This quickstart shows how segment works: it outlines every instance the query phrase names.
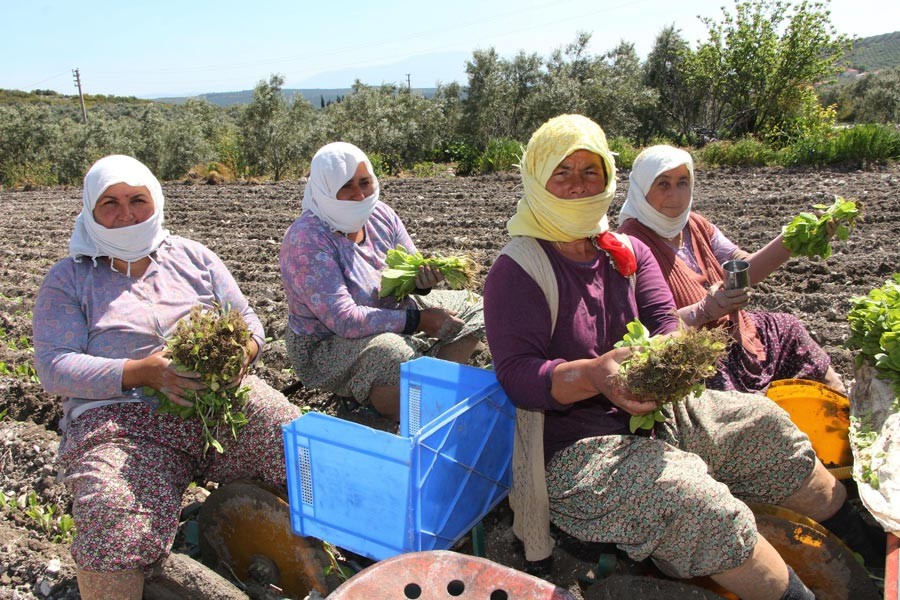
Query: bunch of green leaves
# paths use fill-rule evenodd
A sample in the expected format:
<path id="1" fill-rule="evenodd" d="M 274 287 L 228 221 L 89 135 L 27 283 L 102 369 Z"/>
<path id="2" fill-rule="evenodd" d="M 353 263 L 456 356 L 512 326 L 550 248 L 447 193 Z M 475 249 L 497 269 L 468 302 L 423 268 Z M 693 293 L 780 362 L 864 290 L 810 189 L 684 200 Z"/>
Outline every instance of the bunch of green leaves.
<path id="1" fill-rule="evenodd" d="M 218 306 L 213 309 L 195 305 L 189 313 L 177 323 L 175 331 L 166 344 L 169 356 L 177 370 L 200 373 L 200 380 L 207 387 L 199 391 L 187 391 L 184 398 L 192 402 L 192 406 L 182 406 L 171 401 L 161 392 L 146 387 L 146 392 L 162 400 L 157 411 L 179 416 L 184 419 L 198 417 L 202 423 L 204 439 L 204 456 L 211 446 L 218 452 L 223 452 L 223 447 L 217 438 L 221 430 L 228 431 L 233 437 L 249 421 L 241 410 L 249 397 L 249 387 L 228 387 L 240 374 L 243 368 L 247 344 L 251 338 L 250 331 L 241 315 L 237 312 Z"/>
<path id="2" fill-rule="evenodd" d="M 860 211 L 855 201 L 849 200 L 836 196 L 833 205 L 816 204 L 812 207 L 822 213 L 818 215 L 808 212 L 802 212 L 791 220 L 782 230 L 784 246 L 795 256 L 818 257 L 826 259 L 832 255 L 832 249 L 827 232 L 829 220 L 837 223 L 834 238 L 845 241 L 849 236 L 850 228 L 854 226 L 856 221 L 860 216 Z"/>
<path id="3" fill-rule="evenodd" d="M 877 472 L 872 466 L 872 456 L 869 448 L 877 441 L 878 433 L 872 429 L 871 421 L 872 416 L 869 412 L 860 417 L 850 416 L 849 438 L 858 452 L 857 461 L 862 465 L 858 480 L 869 485 L 874 489 L 879 489 L 880 483 Z M 882 458 L 884 454 L 880 453 L 875 458 Z"/>
<path id="4" fill-rule="evenodd" d="M 845 344 L 848 349 L 861 351 L 856 359 L 858 364 L 868 362 L 874 366 L 881 377 L 890 383 L 894 392 L 900 396 L 900 274 L 896 273 L 880 287 L 873 289 L 865 296 L 852 298 L 848 319 L 850 326 L 850 334 Z"/>
<path id="5" fill-rule="evenodd" d="M 673 335 L 650 337 L 648 329 L 636 319 L 627 325 L 627 331 L 623 338 L 615 347 L 637 347 L 635 351 L 621 363 L 617 375 L 618 383 L 639 397 L 654 399 L 658 409 L 643 415 L 632 415 L 629 424 L 630 431 L 634 433 L 639 429 L 652 429 L 656 423 L 666 421 L 661 411 L 661 406 L 679 401 L 690 395 L 699 396 L 705 389 L 705 380 L 716 373 L 717 364 L 724 358 L 731 337 L 723 328 L 701 329 L 686 329 Z"/>
<path id="6" fill-rule="evenodd" d="M 464 289 L 470 284 L 475 272 L 475 264 L 468 256 L 444 256 L 438 255 L 426 257 L 417 251 L 411 254 L 403 247 L 399 245 L 388 251 L 386 257 L 386 268 L 382 271 L 380 297 L 393 296 L 399 300 L 403 299 L 415 290 L 415 278 L 420 267 L 424 265 L 436 268 L 441 272 L 450 288 L 455 289 Z"/>

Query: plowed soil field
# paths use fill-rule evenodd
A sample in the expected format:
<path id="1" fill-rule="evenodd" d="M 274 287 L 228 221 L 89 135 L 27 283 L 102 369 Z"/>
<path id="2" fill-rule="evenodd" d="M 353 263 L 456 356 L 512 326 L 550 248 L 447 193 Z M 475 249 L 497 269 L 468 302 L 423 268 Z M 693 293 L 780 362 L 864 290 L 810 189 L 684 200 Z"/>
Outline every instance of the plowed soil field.
<path id="1" fill-rule="evenodd" d="M 842 346 L 849 332 L 846 318 L 850 299 L 880 285 L 898 269 L 898 235 L 900 231 L 900 165 L 866 170 L 725 169 L 697 171 L 694 209 L 708 217 L 745 250 L 754 251 L 772 239 L 793 215 L 818 203 L 830 204 L 836 194 L 864 203 L 864 218 L 846 242 L 835 243 L 835 254 L 826 261 L 794 258 L 755 289 L 751 308 L 796 314 L 830 355 L 839 374 L 852 385 L 854 356 Z M 0 410 L 6 413 L 0 424 L 2 491 L 11 498 L 35 490 L 45 505 L 55 503 L 67 510 L 69 499 L 64 488 L 55 481 L 54 462 L 60 438 L 57 425 L 60 414 L 60 400 L 43 392 L 31 372 L 31 312 L 38 287 L 49 266 L 66 255 L 72 224 L 81 207 L 80 188 L 56 188 L 31 191 L 0 191 Z M 165 185 L 167 225 L 172 232 L 205 243 L 225 261 L 262 320 L 270 339 L 257 372 L 279 390 L 294 382 L 283 343 L 287 314 L 278 266 L 278 252 L 283 233 L 299 212 L 303 183 L 201 185 L 171 181 Z M 506 239 L 505 221 L 513 214 L 520 192 L 517 174 L 451 179 L 384 179 L 381 197 L 400 214 L 420 250 L 471 254 L 482 266 L 477 288 Z M 0 598 L 78 598 L 73 565 L 66 545 L 55 542 L 20 510 L 0 509 Z M 522 559 L 509 534 L 510 514 L 504 502 L 486 521 L 487 557 L 507 566 L 521 568 Z M 339 398 L 303 387 L 289 396 L 294 403 L 384 429 L 389 425 Z M 578 576 L 592 565 L 575 545 L 561 551 L 549 579 L 582 595 Z M 609 214 L 617 215 L 627 188 L 627 173 L 620 173 L 618 197 Z M 479 367 L 490 363 L 486 351 L 472 358 Z"/>

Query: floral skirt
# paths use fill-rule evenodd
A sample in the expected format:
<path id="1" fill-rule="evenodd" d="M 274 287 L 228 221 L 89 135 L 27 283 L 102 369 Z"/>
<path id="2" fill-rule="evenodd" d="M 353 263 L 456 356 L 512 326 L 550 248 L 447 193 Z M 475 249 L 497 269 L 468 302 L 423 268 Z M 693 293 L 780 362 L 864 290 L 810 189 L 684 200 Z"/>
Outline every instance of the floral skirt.
<path id="1" fill-rule="evenodd" d="M 684 578 L 714 574 L 739 566 L 749 557 L 757 541 L 754 515 L 743 501 L 777 504 L 795 492 L 812 471 L 817 459 L 807 437 L 794 426 L 786 412 L 764 397 L 744 393 L 707 391 L 699 398 L 689 399 L 664 409 L 668 420 L 658 428 L 656 439 L 626 435 L 613 435 L 583 439 L 557 453 L 546 467 L 552 521 L 569 534 L 586 541 L 615 543 L 636 561 L 651 557 L 661 570 L 674 577 Z"/>
<path id="2" fill-rule="evenodd" d="M 215 437 L 225 446 L 222 455 L 210 448 L 204 458 L 202 430 L 198 420 L 157 413 L 145 403 L 119 403 L 87 410 L 68 426 L 59 460 L 68 487 L 73 497 L 73 515 L 77 532 L 71 547 L 72 556 L 79 568 L 99 572 L 141 569 L 147 571 L 170 551 L 179 524 L 182 496 L 190 483 L 213 481 L 224 483 L 240 479 L 253 479 L 283 488 L 287 482 L 281 425 L 296 419 L 301 412 L 280 393 L 255 376 L 247 376 L 243 383 L 251 388 L 250 399 L 244 410 L 250 422 L 240 430 L 236 439 L 223 432 Z"/>
<path id="3" fill-rule="evenodd" d="M 747 312 L 754 323 L 765 350 L 766 358 L 762 361 L 747 353 L 740 344 L 732 344 L 725 360 L 716 375 L 706 383 L 710 389 L 762 392 L 775 380 L 796 378 L 822 381 L 831 365 L 831 358 L 812 338 L 802 323 L 793 315 L 783 313 Z"/>
<path id="4" fill-rule="evenodd" d="M 482 336 L 484 332 L 482 297 L 467 291 L 435 290 L 425 296 L 412 296 L 421 309 L 439 307 L 456 313 L 457 317 L 464 321 L 464 326 L 455 337 L 444 340 L 430 338 L 421 333 L 410 335 L 395 333 L 383 333 L 356 339 L 350 339 L 335 335 L 323 339 L 296 334 L 288 327 L 285 334 L 287 352 L 292 364 L 300 379 L 306 387 L 312 387 L 344 397 L 351 397 L 361 404 L 366 404 L 372 386 L 398 385 L 400 380 L 400 364 L 424 355 L 433 356 L 443 347 L 470 335 Z"/>

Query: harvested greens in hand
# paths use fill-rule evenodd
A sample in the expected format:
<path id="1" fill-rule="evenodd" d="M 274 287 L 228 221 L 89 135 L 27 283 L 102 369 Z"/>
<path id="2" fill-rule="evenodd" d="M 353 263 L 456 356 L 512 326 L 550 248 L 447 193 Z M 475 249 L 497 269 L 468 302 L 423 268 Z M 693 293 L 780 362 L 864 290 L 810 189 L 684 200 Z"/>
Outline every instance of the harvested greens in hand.
<path id="1" fill-rule="evenodd" d="M 665 418 L 660 409 L 663 405 L 679 401 L 691 394 L 698 396 L 705 390 L 704 381 L 716 373 L 717 365 L 724 357 L 730 341 L 729 333 L 724 328 L 700 329 L 685 329 L 677 334 L 668 336 L 649 336 L 649 331 L 637 319 L 627 325 L 627 333 L 614 347 L 635 346 L 641 347 L 621 364 L 617 377 L 620 384 L 639 397 L 655 399 L 658 409 L 644 415 L 631 415 L 629 429 L 633 433 L 640 429 L 652 429 L 656 422 L 664 422 Z"/>
<path id="2" fill-rule="evenodd" d="M 251 338 L 250 331 L 239 312 L 220 307 L 212 309 L 195 305 L 189 313 L 177 323 L 175 331 L 166 346 L 173 365 L 180 371 L 192 371 L 201 374 L 200 380 L 207 386 L 205 390 L 187 392 L 184 397 L 194 403 L 187 407 L 176 404 L 159 391 L 148 389 L 162 401 L 157 411 L 187 418 L 198 417 L 202 423 L 204 439 L 204 456 L 211 446 L 218 452 L 223 452 L 223 447 L 216 438 L 220 430 L 229 431 L 234 438 L 239 429 L 247 423 L 247 418 L 241 411 L 249 395 L 249 387 L 228 387 L 241 373 L 245 359 L 246 348 Z"/>
<path id="3" fill-rule="evenodd" d="M 807 212 L 803 212 L 793 218 L 791 222 L 783 227 L 783 244 L 794 256 L 819 257 L 826 259 L 832 255 L 832 249 L 827 234 L 828 222 L 833 219 L 837 225 L 833 237 L 839 240 L 846 240 L 849 236 L 850 228 L 854 226 L 860 215 L 860 210 L 855 201 L 849 200 L 836 196 L 833 204 L 829 206 L 821 204 L 814 205 L 813 208 L 824 212 L 820 216 Z"/>
<path id="4" fill-rule="evenodd" d="M 393 296 L 400 300 L 407 296 L 415 290 L 415 278 L 420 266 L 424 265 L 437 268 L 443 275 L 450 288 L 455 289 L 464 289 L 471 283 L 475 270 L 475 263 L 467 256 L 442 256 L 438 255 L 426 258 L 419 251 L 411 254 L 404 248 L 398 245 L 395 249 L 388 250 L 386 257 L 387 268 L 382 271 L 381 286 L 379 297 Z"/>
<path id="5" fill-rule="evenodd" d="M 851 308 L 848 314 L 848 319 L 850 326 L 850 335 L 845 344 L 847 348 L 861 351 L 857 358 L 858 362 L 867 361 L 875 367 L 880 377 L 890 383 L 894 392 L 900 396 L 900 274 L 895 274 L 880 287 L 873 289 L 865 296 L 851 298 Z"/>

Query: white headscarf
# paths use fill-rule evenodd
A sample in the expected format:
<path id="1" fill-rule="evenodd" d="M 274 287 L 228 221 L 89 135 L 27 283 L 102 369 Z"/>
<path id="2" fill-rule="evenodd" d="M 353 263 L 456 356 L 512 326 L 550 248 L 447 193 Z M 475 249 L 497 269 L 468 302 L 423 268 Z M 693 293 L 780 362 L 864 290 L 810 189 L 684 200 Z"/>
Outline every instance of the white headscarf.
<path id="1" fill-rule="evenodd" d="M 330 226 L 332 230 L 346 234 L 359 231 L 374 211 L 380 192 L 380 186 L 370 162 L 364 152 L 352 144 L 344 142 L 336 142 L 325 145 L 318 150 L 311 161 L 310 176 L 304 190 L 301 211 L 308 210 Z M 353 178 L 360 163 L 364 163 L 373 180 L 375 191 L 371 196 L 359 201 L 338 200 L 336 196 L 341 187 Z"/>
<path id="2" fill-rule="evenodd" d="M 635 158 L 629 178 L 629 184 L 626 199 L 619 213 L 619 225 L 629 218 L 634 218 L 664 238 L 673 239 L 681 232 L 688 220 L 692 203 L 692 199 L 682 214 L 673 218 L 659 212 L 647 202 L 646 195 L 656 178 L 663 173 L 683 165 L 687 166 L 690 177 L 691 193 L 694 183 L 693 159 L 689 153 L 681 149 L 665 145 L 657 145 L 645 149 Z"/>
<path id="3" fill-rule="evenodd" d="M 77 260 L 85 256 L 94 259 L 103 256 L 120 259 L 130 263 L 153 253 L 170 233 L 163 228 L 164 214 L 164 198 L 160 183 L 145 165 L 132 157 L 121 155 L 112 155 L 103 158 L 94 163 L 84 178 L 83 193 L 83 208 L 76 220 L 69 246 L 69 255 Z M 93 211 L 98 200 L 109 187 L 121 182 L 136 187 L 147 187 L 154 202 L 154 214 L 144 222 L 120 228 L 107 228 L 95 221 Z"/>

